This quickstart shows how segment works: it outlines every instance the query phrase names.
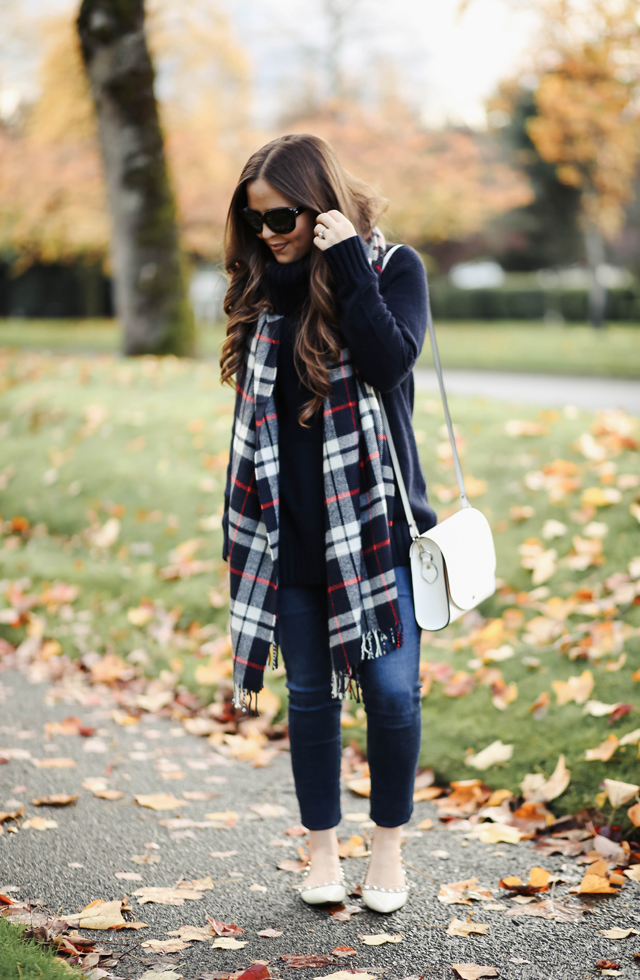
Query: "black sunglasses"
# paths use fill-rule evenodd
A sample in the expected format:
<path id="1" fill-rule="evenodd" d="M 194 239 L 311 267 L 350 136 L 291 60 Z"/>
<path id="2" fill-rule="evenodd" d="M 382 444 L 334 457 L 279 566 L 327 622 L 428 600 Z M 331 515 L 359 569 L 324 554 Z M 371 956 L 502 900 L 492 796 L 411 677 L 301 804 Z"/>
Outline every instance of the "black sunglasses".
<path id="1" fill-rule="evenodd" d="M 240 212 L 246 221 L 256 233 L 261 233 L 264 223 L 273 232 L 277 234 L 289 234 L 295 229 L 297 216 L 308 209 L 304 206 L 294 207 L 278 207 L 269 209 L 263 213 L 248 207 L 243 208 Z"/>

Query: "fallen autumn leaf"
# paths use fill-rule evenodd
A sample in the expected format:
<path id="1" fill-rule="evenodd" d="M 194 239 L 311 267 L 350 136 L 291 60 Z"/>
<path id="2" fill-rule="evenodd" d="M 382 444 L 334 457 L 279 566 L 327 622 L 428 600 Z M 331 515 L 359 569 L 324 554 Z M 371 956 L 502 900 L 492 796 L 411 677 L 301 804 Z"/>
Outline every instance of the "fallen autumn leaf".
<path id="1" fill-rule="evenodd" d="M 483 935 L 487 933 L 489 926 L 488 924 L 476 923 L 469 921 L 464 921 L 457 918 L 453 917 L 446 930 L 447 935 L 461 937 L 467 937 L 472 934 L 478 934 Z"/>
<path id="2" fill-rule="evenodd" d="M 51 795 L 34 799 L 32 801 L 33 806 L 65 806 L 74 802 L 79 798 L 78 794 L 74 795 L 60 794 L 51 794 Z"/>
<path id="3" fill-rule="evenodd" d="M 177 798 L 171 794 L 159 793 L 160 794 L 140 795 L 136 795 L 135 800 L 138 805 L 158 811 L 181 808 L 190 805 L 183 800 Z"/>
<path id="4" fill-rule="evenodd" d="M 494 967 L 481 966 L 469 963 L 452 964 L 452 969 L 457 973 L 460 980 L 481 980 L 481 978 L 494 977 L 499 977 L 498 970 Z"/>

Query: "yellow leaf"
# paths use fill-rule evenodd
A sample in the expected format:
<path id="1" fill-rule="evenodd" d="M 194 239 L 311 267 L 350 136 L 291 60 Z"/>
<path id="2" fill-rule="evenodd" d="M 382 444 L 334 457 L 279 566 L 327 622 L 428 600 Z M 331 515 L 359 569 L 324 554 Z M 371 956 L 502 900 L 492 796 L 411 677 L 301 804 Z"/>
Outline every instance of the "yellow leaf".
<path id="1" fill-rule="evenodd" d="M 359 938 L 360 938 L 363 944 L 370 946 L 377 946 L 389 943 L 394 944 L 402 941 L 402 936 L 399 934 L 395 934 L 381 933 L 383 934 L 365 935 L 360 934 Z"/>
<path id="2" fill-rule="evenodd" d="M 603 507 L 613 505 L 621 502 L 622 498 L 621 492 L 614 488 L 590 487 L 583 490 L 581 497 L 581 505 L 584 507 Z"/>
<path id="3" fill-rule="evenodd" d="M 122 901 L 119 899 L 111 901 L 96 900 L 88 905 L 76 916 L 64 916 L 69 923 L 83 929 L 109 930 L 113 929 L 132 928 L 133 924 L 126 922 L 121 913 Z"/>
<path id="4" fill-rule="evenodd" d="M 468 963 L 452 964 L 452 969 L 456 972 L 460 980 L 482 980 L 482 978 L 490 978 L 499 976 L 498 970 L 494 967 L 484 966 Z"/>
<path id="5" fill-rule="evenodd" d="M 515 844 L 528 835 L 514 826 L 494 822 L 496 823 L 487 823 L 480 825 L 470 832 L 464 835 L 465 837 L 479 840 L 483 843 L 490 844 L 504 843 Z"/>
<path id="6" fill-rule="evenodd" d="M 360 796 L 369 797 L 371 789 L 371 782 L 369 777 L 361 777 L 363 778 L 358 778 L 347 781 L 347 786 L 351 791 Z"/>
<path id="7" fill-rule="evenodd" d="M 186 801 L 178 799 L 170 794 L 158 793 L 160 794 L 140 795 L 135 795 L 135 801 L 140 805 L 157 811 L 181 808 L 188 805 Z"/>
<path id="8" fill-rule="evenodd" d="M 42 817 L 32 817 L 23 823 L 21 829 L 32 829 L 42 831 L 49 829 L 54 829 L 58 827 L 57 821 Z"/>
<path id="9" fill-rule="evenodd" d="M 236 823 L 238 819 L 238 813 L 234 811 L 230 811 L 217 811 L 205 814 L 205 819 L 217 822 L 221 822 L 230 825 L 230 826 Z"/>
<path id="10" fill-rule="evenodd" d="M 579 889 L 579 894 L 618 894 L 619 889 L 613 888 L 607 878 L 587 872 L 581 882 Z"/>
<path id="11" fill-rule="evenodd" d="M 144 887 L 133 892 L 136 897 L 139 904 L 144 904 L 151 903 L 175 906 L 181 906 L 185 900 L 195 901 L 200 900 L 204 897 L 202 890 L 189 888 L 174 888 Z"/>
<path id="12" fill-rule="evenodd" d="M 234 950 L 243 948 L 247 945 L 247 941 L 239 941 L 232 937 L 226 937 L 218 937 L 212 942 L 211 947 L 213 948 L 229 950 Z"/>
<path id="13" fill-rule="evenodd" d="M 142 943 L 141 946 L 145 948 L 149 948 L 154 952 L 164 955 L 180 951 L 189 948 L 188 943 L 179 938 L 175 938 L 168 940 L 162 940 L 152 939 Z"/>
<path id="14" fill-rule="evenodd" d="M 488 888 L 478 887 L 479 878 L 474 878 L 466 880 L 447 884 L 442 884 L 437 897 L 439 901 L 445 904 L 452 904 L 471 905 L 471 899 L 478 901 L 482 901 L 491 900 L 493 896 Z"/>
<path id="15" fill-rule="evenodd" d="M 413 798 L 413 802 L 420 802 L 429 801 L 437 798 L 442 795 L 443 791 L 442 787 L 430 786 L 422 787 L 414 791 Z"/>
<path id="16" fill-rule="evenodd" d="M 363 838 L 358 835 L 352 835 L 348 841 L 338 843 L 338 853 L 340 858 L 346 858 L 356 856 L 365 856 L 367 852 L 366 847 L 363 847 Z"/>
<path id="17" fill-rule="evenodd" d="M 617 738 L 614 734 L 610 734 L 607 739 L 602 742 L 600 746 L 586 750 L 585 757 L 586 761 L 606 761 L 610 760 L 619 744 Z"/>
<path id="18" fill-rule="evenodd" d="M 74 802 L 79 798 L 78 794 L 74 795 L 62 794 L 51 794 L 51 795 L 34 799 L 32 801 L 33 806 L 65 806 Z"/>
<path id="19" fill-rule="evenodd" d="M 556 695 L 558 704 L 563 705 L 573 701 L 577 704 L 582 704 L 587 701 L 593 689 L 594 683 L 594 679 L 591 671 L 586 670 L 580 675 L 571 677 L 566 681 L 552 681 L 552 687 Z"/>
<path id="20" fill-rule="evenodd" d="M 510 790 L 502 789 L 494 791 L 486 802 L 485 807 L 498 807 L 506 800 L 512 799 L 513 795 Z"/>
<path id="21" fill-rule="evenodd" d="M 483 935 L 487 933 L 489 927 L 488 924 L 483 924 L 460 920 L 454 916 L 446 930 L 447 935 L 461 937 L 467 937 L 472 934 L 478 934 Z"/>
<path id="22" fill-rule="evenodd" d="M 134 625 L 138 627 L 143 626 L 150 621 L 153 616 L 154 609 L 148 605 L 128 609 L 127 616 L 128 620 Z"/>

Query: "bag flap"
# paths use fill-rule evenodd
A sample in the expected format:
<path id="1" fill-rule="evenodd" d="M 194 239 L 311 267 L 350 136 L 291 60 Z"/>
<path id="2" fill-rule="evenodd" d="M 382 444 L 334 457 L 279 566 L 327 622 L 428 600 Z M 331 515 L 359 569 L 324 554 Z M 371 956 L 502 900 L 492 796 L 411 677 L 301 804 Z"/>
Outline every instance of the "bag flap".
<path id="1" fill-rule="evenodd" d="M 456 605 L 462 609 L 472 609 L 483 598 L 495 591 L 496 554 L 490 526 L 483 514 L 475 508 L 464 508 L 420 536 L 424 539 L 433 541 L 441 549 L 446 566 L 450 595 Z"/>

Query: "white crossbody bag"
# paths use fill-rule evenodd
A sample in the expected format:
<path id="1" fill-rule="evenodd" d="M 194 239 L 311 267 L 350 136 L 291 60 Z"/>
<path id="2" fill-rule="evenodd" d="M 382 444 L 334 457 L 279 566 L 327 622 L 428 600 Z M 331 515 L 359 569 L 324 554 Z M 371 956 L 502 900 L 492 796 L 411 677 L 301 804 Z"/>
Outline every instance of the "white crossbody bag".
<path id="1" fill-rule="evenodd" d="M 484 515 L 470 504 L 467 497 L 447 401 L 431 312 L 428 305 L 427 324 L 460 495 L 462 509 L 421 535 L 416 526 L 384 407 L 378 394 L 378 399 L 397 484 L 411 535 L 410 560 L 416 621 L 421 628 L 428 631 L 439 631 L 493 594 L 496 589 L 496 554 L 490 526 Z M 392 254 L 399 245 L 389 250 L 383 262 L 383 270 Z"/>

